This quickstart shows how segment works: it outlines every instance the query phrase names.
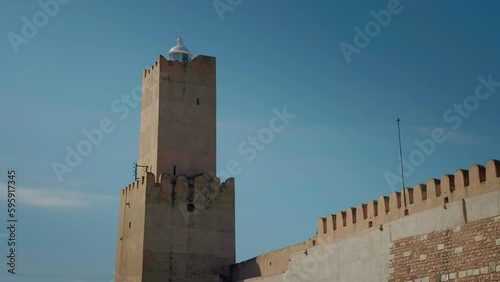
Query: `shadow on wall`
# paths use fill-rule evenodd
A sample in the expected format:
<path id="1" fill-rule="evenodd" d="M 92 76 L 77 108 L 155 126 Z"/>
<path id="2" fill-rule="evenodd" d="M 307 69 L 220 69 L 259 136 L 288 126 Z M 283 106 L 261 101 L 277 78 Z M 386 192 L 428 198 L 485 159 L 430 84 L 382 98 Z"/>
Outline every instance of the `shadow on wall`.
<path id="1" fill-rule="evenodd" d="M 231 266 L 231 281 L 240 281 L 246 279 L 258 277 L 262 276 L 261 268 L 260 267 L 255 258 L 251 259 L 243 262 L 232 265 Z"/>

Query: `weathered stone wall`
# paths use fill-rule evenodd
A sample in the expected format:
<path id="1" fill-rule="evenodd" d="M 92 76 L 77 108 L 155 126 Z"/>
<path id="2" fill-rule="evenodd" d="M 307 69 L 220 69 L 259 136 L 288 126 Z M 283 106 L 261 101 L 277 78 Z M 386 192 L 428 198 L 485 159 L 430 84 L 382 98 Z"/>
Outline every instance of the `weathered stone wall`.
<path id="1" fill-rule="evenodd" d="M 162 55 L 143 75 L 140 136 L 139 145 L 139 165 L 147 166 L 148 170 L 140 169 L 139 180 L 122 190 L 120 209 L 116 267 L 116 281 L 211 281 L 229 276 L 229 268 L 235 261 L 235 232 L 234 179 L 230 178 L 221 184 L 219 178 L 214 178 L 216 170 L 216 59 L 209 56 L 198 56 L 188 63 L 166 60 Z"/>
<path id="2" fill-rule="evenodd" d="M 497 253 L 496 261 L 490 257 L 487 265 L 493 262 L 500 265 L 500 256 L 496 241 L 500 235 L 493 239 L 498 232 L 498 222 L 489 218 L 500 216 L 500 161 L 490 160 L 486 167 L 475 165 L 468 170 L 459 170 L 453 175 L 444 175 L 441 180 L 433 179 L 429 180 L 427 185 L 419 184 L 414 189 L 406 188 L 406 207 L 401 193 L 393 192 L 390 197 L 380 197 L 378 201 L 373 201 L 318 220 L 318 235 L 301 244 L 269 253 L 232 266 L 233 281 L 386 281 L 395 275 L 408 271 L 408 266 L 403 263 L 410 256 L 400 256 L 403 260 L 401 265 L 396 255 L 410 250 L 400 250 L 402 243 L 395 247 L 399 240 L 411 240 L 415 236 L 447 232 L 451 229 L 474 230 L 484 232 L 483 236 L 490 236 L 490 244 L 483 247 L 491 253 Z M 478 264 L 457 262 L 457 268 L 437 268 L 423 277 L 416 277 L 417 280 L 449 274 L 459 268 L 470 267 L 466 269 L 476 271 L 486 266 L 484 261 Z M 478 252 L 469 252 L 467 259 L 477 261 L 482 255 Z M 288 256 L 297 246 L 304 248 L 300 251 Z M 392 281 L 407 281 L 398 276 Z M 474 240 L 475 235 L 464 240 Z M 445 257 L 450 260 L 456 257 Z M 470 235 L 466 231 L 463 236 Z M 485 225 L 482 221 L 490 223 Z M 490 270 L 489 275 L 494 276 Z"/>
<path id="3" fill-rule="evenodd" d="M 458 281 L 491 281 L 500 281 L 500 216 L 471 222 L 454 228 L 409 237 L 393 241 L 390 258 L 392 270 L 391 281 Z"/>
<path id="4" fill-rule="evenodd" d="M 146 191 L 148 186 L 154 185 L 154 176 L 148 174 L 148 177 L 143 177 L 129 185 L 121 191 L 120 202 L 119 227 L 118 228 L 117 248 L 115 278 L 115 281 L 142 281 L 143 273 L 144 233 L 145 223 Z"/>
<path id="5" fill-rule="evenodd" d="M 235 261 L 234 179 L 230 178 L 223 183 L 217 178 L 210 178 L 204 174 L 190 178 L 183 175 L 172 177 L 167 174 L 162 174 L 160 182 L 156 183 L 154 174 L 148 173 L 146 177 L 142 178 L 122 190 L 122 195 L 116 265 L 116 281 L 138 281 L 145 282 L 168 281 L 183 281 L 204 282 L 229 276 L 229 268 Z"/>
<path id="6" fill-rule="evenodd" d="M 168 61 L 162 56 L 152 65 L 151 69 L 143 71 L 143 86 L 141 118 L 141 126 L 139 146 L 139 164 L 150 167 L 150 171 L 158 177 L 163 173 L 193 175 L 203 173 L 215 175 L 216 169 L 216 59 L 212 57 L 199 55 L 187 64 L 176 61 Z"/>
<path id="7" fill-rule="evenodd" d="M 191 281 L 196 282 L 213 281 L 214 275 L 229 276 L 229 266 L 235 262 L 235 228 L 234 179 L 230 178 L 221 184 L 218 178 L 210 178 L 204 175 L 188 178 L 183 175 L 176 176 L 174 184 L 169 174 L 163 174 L 157 186 L 148 190 L 147 195 L 144 249 L 144 256 L 147 261 L 144 265 L 144 281 Z"/>

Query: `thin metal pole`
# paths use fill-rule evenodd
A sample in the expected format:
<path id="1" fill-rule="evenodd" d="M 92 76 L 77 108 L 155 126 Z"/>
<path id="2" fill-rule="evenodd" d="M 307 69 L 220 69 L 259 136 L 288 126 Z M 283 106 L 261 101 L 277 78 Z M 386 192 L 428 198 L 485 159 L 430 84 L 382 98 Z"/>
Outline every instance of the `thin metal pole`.
<path id="1" fill-rule="evenodd" d="M 402 146 L 401 141 L 400 124 L 400 120 L 398 116 L 397 120 L 398 130 L 399 147 L 400 155 L 400 160 L 401 172 L 402 184 L 404 205 L 405 213 L 407 209 L 406 202 L 406 198 L 405 187 L 404 178 L 403 161 Z"/>

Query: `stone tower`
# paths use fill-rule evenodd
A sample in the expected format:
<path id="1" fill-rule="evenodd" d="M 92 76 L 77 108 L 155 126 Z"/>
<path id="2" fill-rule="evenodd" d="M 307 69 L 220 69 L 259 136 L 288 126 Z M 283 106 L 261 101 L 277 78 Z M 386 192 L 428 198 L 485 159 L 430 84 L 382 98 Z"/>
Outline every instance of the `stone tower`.
<path id="1" fill-rule="evenodd" d="M 144 71 L 139 154 L 139 164 L 149 166 L 152 173 L 159 177 L 161 173 L 168 173 L 172 175 L 182 174 L 191 175 L 203 173 L 215 174 L 216 168 L 216 66 L 214 57 L 200 56 L 191 61 L 191 54 L 187 48 L 183 46 L 183 41 L 179 37 L 178 45 L 172 48 L 168 54 L 168 61 L 161 56 L 150 70 Z"/>
<path id="2" fill-rule="evenodd" d="M 139 165 L 147 167 L 141 171 L 137 180 L 121 191 L 121 198 L 116 262 L 115 281 L 189 281 L 193 282 L 226 281 L 229 276 L 229 266 L 235 262 L 234 179 L 230 178 L 223 183 L 215 177 L 216 165 L 216 61 L 214 57 L 198 56 L 194 59 L 179 37 L 177 45 L 169 51 L 167 59 L 160 55 L 158 61 L 143 73 L 143 83 L 139 151 Z"/>

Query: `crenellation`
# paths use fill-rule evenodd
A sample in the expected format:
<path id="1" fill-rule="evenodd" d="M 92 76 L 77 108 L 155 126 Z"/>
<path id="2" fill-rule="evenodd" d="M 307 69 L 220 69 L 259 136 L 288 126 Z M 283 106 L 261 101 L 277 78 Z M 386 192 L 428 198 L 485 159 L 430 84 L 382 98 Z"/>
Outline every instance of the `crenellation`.
<path id="1" fill-rule="evenodd" d="M 347 223 L 346 220 L 346 212 L 344 211 L 338 211 L 336 215 L 336 219 L 335 223 L 336 223 L 335 233 L 332 234 L 332 237 L 336 238 L 344 236 L 345 232 L 346 233 L 344 229 L 345 229 Z"/>
<path id="2" fill-rule="evenodd" d="M 372 200 L 368 202 L 367 207 L 367 218 L 369 219 L 373 219 L 373 218 L 378 216 L 378 201 Z"/>
<path id="3" fill-rule="evenodd" d="M 470 171 L 462 169 L 458 169 L 455 173 L 455 187 L 454 196 L 457 198 L 465 198 L 467 194 L 466 191 L 466 187 L 470 186 L 469 185 L 469 176 L 468 178 L 469 172 Z"/>
<path id="4" fill-rule="evenodd" d="M 415 193 L 415 200 L 418 201 L 425 202 L 427 199 L 427 186 L 424 184 L 422 184 L 418 183 L 420 184 L 415 184 L 414 189 Z"/>
<path id="5" fill-rule="evenodd" d="M 340 211 L 337 215 L 337 218 L 341 220 L 339 221 L 337 221 L 337 230 L 342 230 L 344 226 L 345 228 L 347 225 L 347 220 L 346 215 L 348 214 L 344 211 Z"/>
<path id="6" fill-rule="evenodd" d="M 207 182 L 206 177 L 203 173 L 202 175 L 199 175 L 194 178 L 193 183 L 195 191 L 195 194 L 202 193 L 203 193 L 204 195 L 205 191 L 210 191 L 209 187 Z"/>
<path id="7" fill-rule="evenodd" d="M 388 213 L 389 211 L 389 197 L 387 196 L 380 196 L 378 200 L 378 210 L 379 208 L 378 214 L 380 215 L 384 215 Z"/>
<path id="8" fill-rule="evenodd" d="M 455 188 L 454 175 L 448 174 L 446 174 L 442 176 L 440 185 L 443 195 L 444 195 L 450 196 L 455 190 Z"/>
<path id="9" fill-rule="evenodd" d="M 220 193 L 221 187 L 221 183 L 219 178 L 218 177 L 214 177 L 209 180 L 209 184 L 211 195 L 211 197 L 215 198 L 216 196 L 217 198 Z"/>
<path id="10" fill-rule="evenodd" d="M 441 193 L 440 180 L 434 178 L 430 178 L 432 179 L 429 179 L 426 185 L 427 197 L 427 208 L 432 208 L 441 205 L 442 201 Z"/>
<path id="11" fill-rule="evenodd" d="M 402 203 L 401 194 L 400 192 L 392 192 L 389 197 L 389 209 L 387 214 L 386 215 L 386 221 L 389 220 L 394 220 L 400 217 L 402 213 L 401 210 Z"/>
<path id="12" fill-rule="evenodd" d="M 158 61 L 155 61 L 148 69 L 144 69 L 143 72 L 143 78 L 148 79 L 149 79 L 151 73 L 155 74 L 159 73 L 157 72 L 158 66 Z"/>
<path id="13" fill-rule="evenodd" d="M 186 71 L 186 67 L 190 65 L 194 60 L 188 63 L 189 64 L 182 63 L 178 61 L 170 61 L 161 55 L 160 55 L 158 59 L 160 68 L 159 68 L 162 75 L 168 75 L 167 79 L 170 81 L 175 82 L 183 82 L 185 78 L 184 79 L 184 75 Z"/>
<path id="14" fill-rule="evenodd" d="M 404 192 L 406 203 L 407 205 L 411 205 L 414 204 L 414 189 L 409 187 L 405 187 L 404 189 L 405 193 Z"/>
<path id="15" fill-rule="evenodd" d="M 235 193 L 235 185 L 234 178 L 227 178 L 226 181 L 220 184 L 219 193 L 217 197 L 216 196 L 212 202 L 212 205 L 216 206 L 217 208 L 226 209 L 234 209 L 235 201 L 234 203 Z"/>
<path id="16" fill-rule="evenodd" d="M 470 185 L 475 185 L 479 186 L 482 182 L 486 181 L 486 169 L 485 167 L 481 165 L 475 164 L 476 165 L 472 165 L 469 170 L 469 181 Z"/>
<path id="17" fill-rule="evenodd" d="M 174 204 L 176 204 L 180 201 L 181 202 L 183 202 L 187 200 L 189 196 L 189 182 L 186 176 L 182 174 L 176 177 L 174 186 L 173 191 L 174 191 L 173 196 L 173 200 Z"/>
<path id="18" fill-rule="evenodd" d="M 345 211 L 340 211 L 336 214 L 327 216 L 318 220 L 318 229 L 321 236 L 331 239 L 339 239 L 364 230 L 373 227 L 404 217 L 405 215 L 418 213 L 427 210 L 438 207 L 446 207 L 446 204 L 460 200 L 464 198 L 481 194 L 491 191 L 483 191 L 482 184 L 486 181 L 499 181 L 500 173 L 500 161 L 496 160 L 489 160 L 486 166 L 478 165 L 473 165 L 469 170 L 459 169 L 454 175 L 446 174 L 441 177 L 441 179 L 431 178 L 427 181 L 427 184 L 417 184 L 413 188 L 405 188 L 406 203 L 409 214 L 405 214 L 402 200 L 402 196 L 400 192 L 394 192 L 389 196 L 382 196 L 376 201 L 370 201 L 366 204 L 362 203 L 355 208 L 350 208 Z"/>
<path id="19" fill-rule="evenodd" d="M 347 225 L 352 225 L 356 223 L 356 215 L 357 209 L 353 207 L 351 207 L 347 209 L 346 215 L 347 221 Z"/>
<path id="20" fill-rule="evenodd" d="M 327 216 L 327 227 L 326 232 L 329 233 L 333 234 L 333 232 L 337 230 L 336 214 L 331 214 Z"/>
<path id="21" fill-rule="evenodd" d="M 205 177 L 205 175 L 200 175 L 195 177 L 193 181 L 194 199 L 190 200 L 195 203 L 193 204 L 196 206 L 208 207 L 210 204 L 211 197 L 210 196 L 210 187 Z"/>
<path id="22" fill-rule="evenodd" d="M 162 173 L 159 178 L 159 183 L 161 183 L 163 189 L 167 189 L 170 188 L 173 181 L 173 179 L 171 175 L 167 173 Z M 169 185 L 166 184 L 168 183 Z"/>
<path id="23" fill-rule="evenodd" d="M 429 179 L 426 185 L 428 189 L 428 197 L 439 198 L 441 195 L 441 189 L 440 184 L 441 186 L 441 182 L 440 180 L 435 178 L 430 178 L 432 179 Z"/>
<path id="24" fill-rule="evenodd" d="M 319 218 L 317 224 L 317 235 L 320 236 L 327 233 L 327 218 Z"/>
<path id="25" fill-rule="evenodd" d="M 492 180 L 497 178 L 500 177 L 500 161 L 498 160 L 489 160 L 486 167 L 486 180 Z"/>
<path id="26" fill-rule="evenodd" d="M 365 221 L 367 220 L 368 214 L 367 209 L 368 205 L 364 203 L 361 203 L 357 206 L 356 211 L 356 229 L 359 230 L 363 229 L 365 225 Z"/>

